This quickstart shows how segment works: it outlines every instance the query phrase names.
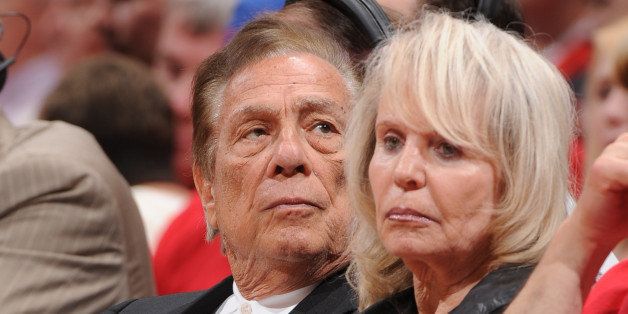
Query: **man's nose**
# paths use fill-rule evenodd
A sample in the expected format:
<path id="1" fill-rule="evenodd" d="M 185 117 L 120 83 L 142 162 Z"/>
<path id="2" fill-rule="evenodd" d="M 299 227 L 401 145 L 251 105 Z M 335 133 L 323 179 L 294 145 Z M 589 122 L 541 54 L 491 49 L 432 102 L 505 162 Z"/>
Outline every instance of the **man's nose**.
<path id="1" fill-rule="evenodd" d="M 307 176 L 311 173 L 311 166 L 304 150 L 305 149 L 302 137 L 300 137 L 298 131 L 294 130 L 288 130 L 281 133 L 276 143 L 276 147 L 270 161 L 267 174 L 271 177 L 279 175 L 290 177 L 299 174 L 303 174 Z"/>
<path id="2" fill-rule="evenodd" d="M 408 145 L 406 145 L 401 152 L 393 171 L 394 183 L 405 191 L 410 191 L 419 189 L 425 186 L 426 182 L 425 169 L 425 161 L 422 156 L 419 148 Z"/>

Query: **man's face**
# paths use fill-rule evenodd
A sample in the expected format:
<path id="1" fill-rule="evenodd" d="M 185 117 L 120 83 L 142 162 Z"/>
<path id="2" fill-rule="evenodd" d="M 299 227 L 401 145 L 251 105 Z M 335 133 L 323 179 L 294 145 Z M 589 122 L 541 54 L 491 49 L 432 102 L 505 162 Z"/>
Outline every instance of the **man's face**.
<path id="1" fill-rule="evenodd" d="M 168 14 L 163 23 L 157 46 L 157 52 L 154 67 L 155 75 L 167 94 L 175 119 L 175 142 L 174 165 L 177 176 L 185 185 L 192 185 L 191 164 L 192 130 L 191 109 L 191 84 L 198 65 L 206 58 L 222 47 L 224 32 L 216 31 L 200 34 L 194 33 L 188 26 L 181 12 L 173 11 Z"/>
<path id="2" fill-rule="evenodd" d="M 210 223 L 220 230 L 228 257 L 268 258 L 289 261 L 301 261 L 317 256 L 340 256 L 345 252 L 350 215 L 345 189 L 343 170 L 344 152 L 342 146 L 342 138 L 345 130 L 350 98 L 347 86 L 340 74 L 331 64 L 310 54 L 291 54 L 268 58 L 247 67 L 237 74 L 227 83 L 220 115 L 214 176 L 212 181 L 214 205 L 209 208 Z"/>

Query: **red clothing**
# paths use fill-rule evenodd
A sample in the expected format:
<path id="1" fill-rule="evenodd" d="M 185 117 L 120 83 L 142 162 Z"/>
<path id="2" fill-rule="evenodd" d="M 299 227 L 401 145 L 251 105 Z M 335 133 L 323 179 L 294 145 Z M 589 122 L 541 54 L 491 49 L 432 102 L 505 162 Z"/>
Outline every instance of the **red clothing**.
<path id="1" fill-rule="evenodd" d="M 628 313 L 628 261 L 623 261 L 613 267 L 601 277 L 599 281 L 594 285 L 585 302 L 582 313 L 584 314 L 613 313 Z"/>
<path id="2" fill-rule="evenodd" d="M 586 76 L 592 53 L 592 48 L 591 43 L 587 40 L 582 40 L 571 44 L 564 55 L 559 59 L 556 65 L 569 82 L 576 96 L 576 111 L 580 111 L 581 101 L 584 95 L 584 88 Z M 577 197 L 579 196 L 583 181 L 583 166 L 584 156 L 583 140 L 580 134 L 580 126 L 577 124 L 578 135 L 572 144 L 570 153 L 571 187 L 571 192 Z"/>
<path id="3" fill-rule="evenodd" d="M 570 149 L 570 154 L 569 158 L 570 164 L 571 184 L 570 189 L 573 195 L 577 198 L 579 197 L 581 192 L 584 176 L 583 177 L 584 167 L 584 145 L 582 137 L 577 137 L 572 143 Z"/>
<path id="4" fill-rule="evenodd" d="M 209 243 L 205 240 L 206 226 L 200 198 L 196 192 L 189 205 L 171 224 L 163 235 L 157 247 L 153 262 L 158 295 L 201 290 L 210 288 L 230 275 L 231 271 L 226 257 L 220 251 L 220 237 L 216 238 Z"/>

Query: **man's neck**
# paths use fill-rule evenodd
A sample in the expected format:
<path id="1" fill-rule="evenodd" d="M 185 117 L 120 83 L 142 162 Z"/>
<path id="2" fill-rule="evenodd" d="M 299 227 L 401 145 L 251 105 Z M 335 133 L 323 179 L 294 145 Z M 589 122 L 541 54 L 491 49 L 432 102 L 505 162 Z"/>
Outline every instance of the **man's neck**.
<path id="1" fill-rule="evenodd" d="M 348 265 L 349 259 L 348 254 L 326 258 L 315 258 L 297 262 L 293 261 L 286 261 L 274 259 L 237 259 L 227 253 L 228 257 L 234 279 L 242 296 L 248 300 L 259 300 L 270 296 L 288 293 L 314 284 L 320 282 Z"/>

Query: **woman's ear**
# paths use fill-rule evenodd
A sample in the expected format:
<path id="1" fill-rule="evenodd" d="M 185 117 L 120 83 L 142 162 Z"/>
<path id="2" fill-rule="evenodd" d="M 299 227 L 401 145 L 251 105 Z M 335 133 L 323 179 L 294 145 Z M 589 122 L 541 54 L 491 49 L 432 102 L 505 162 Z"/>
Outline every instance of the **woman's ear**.
<path id="1" fill-rule="evenodd" d="M 193 176 L 195 185 L 201 199 L 201 201 L 205 214 L 206 220 L 208 224 L 208 227 L 214 230 L 218 229 L 217 219 L 216 217 L 214 195 L 214 190 L 211 182 L 207 179 L 203 170 L 199 166 L 195 165 L 193 167 Z"/>

